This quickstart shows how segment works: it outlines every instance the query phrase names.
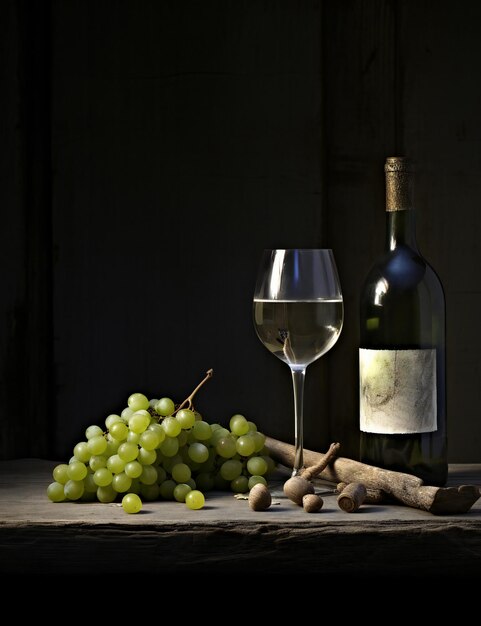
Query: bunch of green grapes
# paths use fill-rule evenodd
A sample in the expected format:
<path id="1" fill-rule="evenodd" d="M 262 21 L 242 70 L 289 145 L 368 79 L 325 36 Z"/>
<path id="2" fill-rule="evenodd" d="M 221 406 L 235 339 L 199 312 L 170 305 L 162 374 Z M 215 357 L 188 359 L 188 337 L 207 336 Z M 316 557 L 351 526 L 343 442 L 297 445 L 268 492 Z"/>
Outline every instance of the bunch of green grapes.
<path id="1" fill-rule="evenodd" d="M 276 466 L 265 447 L 265 437 L 257 428 L 255 424 L 239 414 L 232 416 L 228 429 L 216 423 L 208 424 L 194 408 L 177 408 L 171 398 L 150 399 L 141 393 L 134 393 L 128 399 L 128 406 L 119 414 L 109 415 L 105 421 L 105 430 L 95 425 L 89 426 L 85 433 L 86 440 L 76 445 L 69 463 L 57 465 L 52 472 L 54 480 L 47 489 L 47 496 L 54 502 L 83 500 L 110 503 L 121 497 L 124 510 L 129 513 L 136 513 L 142 508 L 142 500 L 149 501 L 160 499 L 182 501 L 191 509 L 201 509 L 205 502 L 204 493 L 214 489 L 230 489 L 235 492 L 245 493 L 258 483 L 267 484 L 266 477 Z"/>

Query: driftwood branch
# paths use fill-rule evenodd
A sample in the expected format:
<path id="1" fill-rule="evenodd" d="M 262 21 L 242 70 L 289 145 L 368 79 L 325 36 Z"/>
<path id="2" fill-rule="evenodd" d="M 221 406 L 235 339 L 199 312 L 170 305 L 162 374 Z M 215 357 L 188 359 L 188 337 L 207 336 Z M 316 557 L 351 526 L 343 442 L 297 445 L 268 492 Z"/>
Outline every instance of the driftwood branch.
<path id="1" fill-rule="evenodd" d="M 479 487 L 472 485 L 448 488 L 425 486 L 420 478 L 407 474 L 388 470 L 364 464 L 354 460 L 342 457 L 338 457 L 319 474 L 320 478 L 336 483 L 343 482 L 347 483 L 360 482 L 364 484 L 366 488 L 379 490 L 391 497 L 399 503 L 415 508 L 425 510 L 437 515 L 466 513 L 481 496 Z M 273 459 L 291 468 L 294 460 L 294 446 L 278 440 L 266 437 L 266 445 L 270 451 Z M 324 455 L 308 450 L 304 450 L 304 462 L 306 466 L 316 465 Z"/>

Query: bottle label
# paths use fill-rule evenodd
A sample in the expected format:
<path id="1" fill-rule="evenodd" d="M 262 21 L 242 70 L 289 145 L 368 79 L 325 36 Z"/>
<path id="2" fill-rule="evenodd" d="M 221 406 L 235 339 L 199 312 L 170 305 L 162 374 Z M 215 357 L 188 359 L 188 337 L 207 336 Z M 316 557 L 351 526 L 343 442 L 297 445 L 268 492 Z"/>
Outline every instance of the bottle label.
<path id="1" fill-rule="evenodd" d="M 436 349 L 398 350 L 385 350 L 359 349 L 360 375 L 360 428 L 363 432 L 383 434 L 407 434 L 432 432 L 437 430 Z"/>

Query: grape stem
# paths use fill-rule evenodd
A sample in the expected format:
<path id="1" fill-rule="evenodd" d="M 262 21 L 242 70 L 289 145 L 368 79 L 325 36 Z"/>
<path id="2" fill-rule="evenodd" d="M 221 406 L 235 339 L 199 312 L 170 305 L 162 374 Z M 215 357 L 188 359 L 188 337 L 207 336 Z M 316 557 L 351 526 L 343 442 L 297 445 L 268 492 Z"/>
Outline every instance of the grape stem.
<path id="1" fill-rule="evenodd" d="M 187 408 L 187 409 L 194 410 L 193 399 L 196 394 L 200 389 L 213 375 L 213 369 L 211 368 L 206 372 L 206 376 L 204 378 L 197 386 L 187 398 L 179 405 L 177 407 L 173 415 L 175 415 L 179 410 Z"/>

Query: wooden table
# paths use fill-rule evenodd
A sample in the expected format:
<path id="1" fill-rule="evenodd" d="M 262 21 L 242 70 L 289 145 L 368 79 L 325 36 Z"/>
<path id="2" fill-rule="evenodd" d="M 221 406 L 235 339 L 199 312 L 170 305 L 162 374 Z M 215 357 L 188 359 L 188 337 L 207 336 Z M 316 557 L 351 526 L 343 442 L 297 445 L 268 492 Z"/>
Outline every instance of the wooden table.
<path id="1" fill-rule="evenodd" d="M 440 518 L 419 510 L 391 505 L 364 506 L 354 515 L 338 510 L 334 494 L 323 496 L 325 503 L 321 512 L 310 515 L 283 497 L 280 480 L 274 483 L 272 491 L 275 504 L 265 512 L 251 512 L 246 501 L 235 499 L 231 493 L 208 493 L 205 509 L 190 512 L 183 504 L 171 502 L 144 503 L 143 511 L 136 515 L 127 515 L 118 504 L 63 503 L 55 504 L 47 500 L 45 490 L 51 479 L 52 462 L 28 459 L 0 463 L 0 573 L 73 574 L 112 572 L 149 572 L 153 574 L 186 571 L 224 574 L 249 572 L 292 575 L 318 572 L 327 575 L 406 575 L 424 577 L 428 575 L 471 576 L 481 573 L 481 500 L 466 514 Z M 449 484 L 481 484 L 481 465 L 451 465 Z"/>

